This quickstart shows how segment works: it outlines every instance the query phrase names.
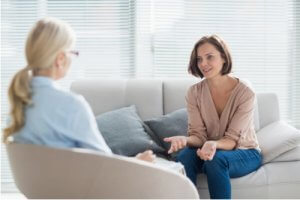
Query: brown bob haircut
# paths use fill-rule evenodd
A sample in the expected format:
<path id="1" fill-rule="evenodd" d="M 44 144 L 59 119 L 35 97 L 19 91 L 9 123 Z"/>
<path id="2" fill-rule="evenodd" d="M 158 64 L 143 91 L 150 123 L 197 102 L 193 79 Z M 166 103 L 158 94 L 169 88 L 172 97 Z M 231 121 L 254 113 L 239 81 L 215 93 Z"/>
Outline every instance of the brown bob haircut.
<path id="1" fill-rule="evenodd" d="M 188 68 L 188 72 L 193 75 L 197 77 L 203 78 L 203 75 L 198 66 L 197 57 L 197 49 L 201 46 L 206 43 L 208 43 L 214 46 L 220 53 L 225 62 L 222 68 L 221 73 L 223 75 L 229 74 L 231 72 L 232 66 L 232 61 L 231 54 L 230 54 L 228 46 L 226 44 L 223 39 L 216 35 L 213 35 L 209 36 L 205 36 L 203 37 L 195 44 L 190 57 L 190 60 Z"/>

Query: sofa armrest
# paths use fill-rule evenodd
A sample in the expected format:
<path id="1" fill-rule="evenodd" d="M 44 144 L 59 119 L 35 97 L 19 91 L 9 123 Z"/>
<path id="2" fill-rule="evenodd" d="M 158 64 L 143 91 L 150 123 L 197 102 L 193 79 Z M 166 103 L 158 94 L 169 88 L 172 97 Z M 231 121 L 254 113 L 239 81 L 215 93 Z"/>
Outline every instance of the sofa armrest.
<path id="1" fill-rule="evenodd" d="M 157 166 L 146 162 L 131 158 L 114 155 L 107 155 L 94 151 L 79 149 L 57 149 L 25 144 L 8 144 L 7 150 L 12 170 L 16 184 L 20 190 L 27 198 L 50 199 L 70 199 L 119 198 L 194 198 L 199 198 L 196 188 L 188 178 L 178 173 Z"/>

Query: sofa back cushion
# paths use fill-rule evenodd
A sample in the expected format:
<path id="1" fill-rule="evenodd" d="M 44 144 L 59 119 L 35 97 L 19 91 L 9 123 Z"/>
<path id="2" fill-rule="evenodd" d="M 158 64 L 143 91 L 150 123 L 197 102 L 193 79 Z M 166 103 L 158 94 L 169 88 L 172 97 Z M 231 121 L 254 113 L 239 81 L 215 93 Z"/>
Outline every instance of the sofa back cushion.
<path id="1" fill-rule="evenodd" d="M 260 129 L 261 129 L 274 122 L 276 122 L 280 120 L 279 105 L 278 98 L 276 94 L 274 93 L 258 93 L 257 96 L 258 108 L 257 108 L 259 115 L 259 119 Z"/>
<path id="2" fill-rule="evenodd" d="M 142 120 L 144 120 L 163 115 L 163 109 L 162 82 L 161 80 L 147 79 L 105 79 L 90 79 L 78 80 L 72 83 L 71 90 L 79 94 L 83 95 L 90 105 L 93 111 L 96 116 L 102 113 L 114 110 L 123 107 L 131 105 L 135 105 Z"/>
<path id="3" fill-rule="evenodd" d="M 192 85 L 200 81 L 200 79 L 165 79 L 163 82 L 163 98 L 164 110 L 164 114 L 168 114 L 179 109 L 184 108 L 186 107 L 186 103 L 185 98 L 188 88 Z"/>
<path id="4" fill-rule="evenodd" d="M 137 109 L 142 120 L 146 120 L 161 116 L 186 107 L 185 100 L 185 96 L 188 88 L 192 85 L 200 81 L 200 79 L 160 79 L 162 80 L 154 79 L 105 79 L 101 78 L 92 80 L 88 79 L 84 80 L 78 80 L 72 83 L 71 90 L 84 96 L 91 106 L 94 113 L 96 115 L 122 107 L 132 105 L 136 105 Z M 279 109 L 278 100 L 275 94 L 267 93 L 257 93 L 257 104 L 255 105 L 254 116 L 255 129 L 256 131 L 271 123 L 279 120 Z"/>

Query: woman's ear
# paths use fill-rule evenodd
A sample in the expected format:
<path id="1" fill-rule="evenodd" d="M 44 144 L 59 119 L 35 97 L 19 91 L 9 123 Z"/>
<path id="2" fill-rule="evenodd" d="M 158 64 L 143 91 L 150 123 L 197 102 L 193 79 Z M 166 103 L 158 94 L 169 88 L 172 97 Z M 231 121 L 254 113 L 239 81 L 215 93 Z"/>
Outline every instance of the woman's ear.
<path id="1" fill-rule="evenodd" d="M 55 61 L 55 67 L 62 68 L 65 64 L 65 57 L 66 57 L 64 52 L 61 52 L 57 54 Z"/>

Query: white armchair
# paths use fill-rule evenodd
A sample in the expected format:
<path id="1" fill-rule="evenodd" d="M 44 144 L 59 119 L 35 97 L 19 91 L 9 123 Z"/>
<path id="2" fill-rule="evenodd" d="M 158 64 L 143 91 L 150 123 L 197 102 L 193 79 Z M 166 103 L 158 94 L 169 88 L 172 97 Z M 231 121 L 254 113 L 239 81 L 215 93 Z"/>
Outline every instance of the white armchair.
<path id="1" fill-rule="evenodd" d="M 80 149 L 57 149 L 27 144 L 19 144 L 13 143 L 6 146 L 15 182 L 20 191 L 29 199 L 100 199 L 121 198 L 128 199 L 133 198 L 142 199 L 146 198 L 173 199 L 185 199 L 183 198 L 195 199 L 199 198 L 197 190 L 190 180 L 183 175 L 160 167 L 156 165 L 135 159 L 113 155 L 109 156 L 95 151 Z"/>

